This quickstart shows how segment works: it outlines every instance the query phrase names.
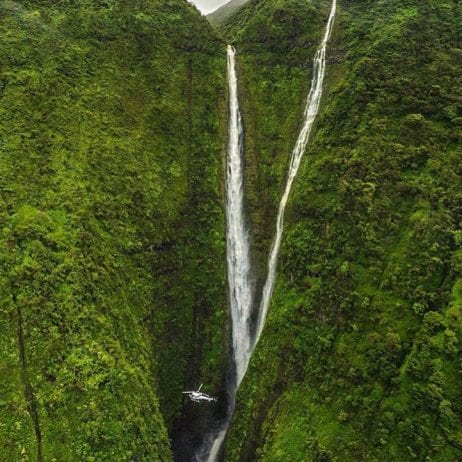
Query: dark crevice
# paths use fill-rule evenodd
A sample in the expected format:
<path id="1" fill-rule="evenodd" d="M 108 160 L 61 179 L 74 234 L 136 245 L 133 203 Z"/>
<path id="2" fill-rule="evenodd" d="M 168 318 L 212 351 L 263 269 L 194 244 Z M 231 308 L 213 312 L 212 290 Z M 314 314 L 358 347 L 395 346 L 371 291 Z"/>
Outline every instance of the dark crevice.
<path id="1" fill-rule="evenodd" d="M 18 326 L 17 333 L 18 337 L 19 357 L 21 379 L 24 387 L 25 398 L 27 403 L 27 408 L 33 422 L 37 445 L 37 462 L 43 462 L 42 449 L 42 435 L 39 418 L 37 401 L 35 397 L 33 388 L 29 380 L 27 369 L 27 364 L 25 350 L 25 346 L 23 330 L 23 323 L 21 310 L 17 306 L 17 316 Z"/>

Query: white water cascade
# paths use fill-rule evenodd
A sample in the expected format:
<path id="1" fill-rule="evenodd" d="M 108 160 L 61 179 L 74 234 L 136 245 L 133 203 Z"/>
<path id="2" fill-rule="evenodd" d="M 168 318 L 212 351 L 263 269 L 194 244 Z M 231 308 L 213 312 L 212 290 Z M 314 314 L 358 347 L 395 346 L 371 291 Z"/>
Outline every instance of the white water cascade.
<path id="1" fill-rule="evenodd" d="M 307 100 L 304 116 L 303 125 L 299 135 L 291 157 L 286 186 L 279 206 L 276 224 L 276 234 L 272 245 L 268 262 L 267 277 L 263 288 L 263 292 L 258 314 L 257 328 L 253 344 L 254 347 L 259 339 L 265 323 L 275 283 L 278 257 L 281 244 L 283 231 L 285 210 L 292 187 L 300 166 L 301 161 L 309 140 L 312 128 L 318 112 L 323 91 L 323 86 L 326 64 L 326 53 L 327 43 L 330 38 L 334 22 L 336 11 L 336 0 L 333 0 L 327 25 L 322 42 L 315 55 L 313 63 L 313 73 L 310 91 Z"/>
<path id="2" fill-rule="evenodd" d="M 229 111 L 226 206 L 227 226 L 227 262 L 232 324 L 233 353 L 236 381 L 230 385 L 229 393 L 230 401 L 227 417 L 218 432 L 210 434 L 196 457 L 196 461 L 216 462 L 220 454 L 222 445 L 234 411 L 235 395 L 246 372 L 252 352 L 261 335 L 266 319 L 276 278 L 277 261 L 282 239 L 285 211 L 289 196 L 311 133 L 312 128 L 318 112 L 322 95 L 326 64 L 326 49 L 333 27 L 336 11 L 336 0 L 333 0 L 325 33 L 322 42 L 315 55 L 313 63 L 313 76 L 304 114 L 303 124 L 291 157 L 286 186 L 278 210 L 276 232 L 268 260 L 268 271 L 259 308 L 257 323 L 254 336 L 251 331 L 250 322 L 253 300 L 251 280 L 250 247 L 248 234 L 245 226 L 244 201 L 242 122 L 239 107 L 235 61 L 235 49 L 228 45 L 227 55 L 228 59 Z"/>
<path id="3" fill-rule="evenodd" d="M 253 293 L 251 281 L 250 244 L 245 222 L 244 203 L 243 130 L 238 98 L 237 75 L 235 65 L 235 49 L 228 45 L 227 52 L 229 99 L 228 144 L 227 155 L 226 184 L 227 252 L 227 267 L 232 327 L 233 362 L 235 369 L 234 379 L 229 381 L 228 390 L 229 399 L 227 416 L 220 430 L 207 438 L 196 459 L 211 462 L 215 462 L 219 455 L 234 409 L 234 398 L 237 390 L 245 374 L 253 346 L 250 328 L 250 320 L 253 304 Z"/>
<path id="4" fill-rule="evenodd" d="M 229 45 L 227 51 L 228 59 L 229 115 L 226 196 L 227 240 L 227 261 L 228 279 L 232 325 L 233 357 L 236 370 L 236 389 L 238 388 L 247 368 L 251 352 L 252 344 L 249 324 L 253 300 L 250 276 L 251 268 L 249 239 L 245 224 L 244 201 L 243 150 L 243 131 L 238 99 L 237 78 L 235 66 L 235 49 Z"/>

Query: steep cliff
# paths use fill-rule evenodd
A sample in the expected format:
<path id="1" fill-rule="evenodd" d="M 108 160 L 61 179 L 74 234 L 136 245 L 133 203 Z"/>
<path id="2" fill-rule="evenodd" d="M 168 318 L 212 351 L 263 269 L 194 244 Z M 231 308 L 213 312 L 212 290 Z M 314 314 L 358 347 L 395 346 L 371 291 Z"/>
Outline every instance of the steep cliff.
<path id="1" fill-rule="evenodd" d="M 345 1 L 340 1 L 334 36 L 328 50 L 329 62 L 324 103 L 291 198 L 279 268 L 279 276 L 267 324 L 241 388 L 227 444 L 225 460 L 304 461 L 362 461 L 457 460 L 462 459 L 462 415 L 461 372 L 462 308 L 461 225 L 462 91 L 461 72 L 462 5 L 453 1 Z M 246 155 L 252 169 L 249 189 L 264 200 L 267 212 L 260 217 L 251 194 L 249 201 L 256 235 L 267 237 L 288 156 L 297 136 L 297 123 L 309 85 L 309 72 L 297 69 L 297 80 L 288 81 L 288 63 L 296 63 L 303 52 L 308 63 L 320 35 L 328 1 L 315 3 L 263 1 L 249 2 L 223 29 L 241 47 L 241 69 L 244 89 L 243 100 L 248 141 Z M 303 30 L 294 34 L 293 18 L 300 22 L 301 3 L 305 3 L 305 20 L 312 28 L 305 47 L 298 46 Z M 275 53 L 253 53 L 244 37 L 251 33 L 255 49 L 271 43 Z M 279 57 L 277 46 L 287 44 Z"/>
<path id="2" fill-rule="evenodd" d="M 290 155 L 300 127 L 308 88 L 312 71 L 312 59 L 323 32 L 323 27 L 328 16 L 330 6 L 328 1 L 289 0 L 281 2 L 270 0 L 251 0 L 224 24 L 216 29 L 230 42 L 235 43 L 238 53 L 239 81 L 245 133 L 246 195 L 250 232 L 253 239 L 255 284 L 258 303 L 266 267 L 267 257 L 274 231 L 278 204 L 282 193 Z"/>
<path id="3" fill-rule="evenodd" d="M 224 127 L 223 113 L 225 56 L 223 47 L 208 24 L 192 6 L 182 1 L 84 1 L 0 1 L 0 351 L 1 461 L 43 460 L 76 461 L 172 460 L 166 425 L 175 435 L 175 422 L 182 412 L 182 387 L 196 385 L 200 376 L 212 390 L 219 386 L 226 335 L 226 313 L 222 195 Z"/>
<path id="4" fill-rule="evenodd" d="M 222 382 L 228 368 L 229 338 L 225 268 L 223 188 L 226 123 L 225 42 L 236 44 L 240 95 L 245 131 L 245 192 L 257 307 L 290 155 L 296 141 L 312 73 L 312 60 L 329 16 L 330 0 L 250 0 L 215 31 L 186 0 L 3 1 L 0 11 L 0 461 L 147 461 L 188 460 L 216 415 L 222 414 L 225 401 Z M 462 167 L 462 4 L 457 0 L 339 0 L 334 32 L 328 47 L 327 76 L 321 110 L 290 199 L 276 287 L 267 323 L 239 393 L 223 459 L 231 461 L 462 461 Z M 203 383 L 219 404 L 200 407 L 186 401 L 180 391 Z"/>

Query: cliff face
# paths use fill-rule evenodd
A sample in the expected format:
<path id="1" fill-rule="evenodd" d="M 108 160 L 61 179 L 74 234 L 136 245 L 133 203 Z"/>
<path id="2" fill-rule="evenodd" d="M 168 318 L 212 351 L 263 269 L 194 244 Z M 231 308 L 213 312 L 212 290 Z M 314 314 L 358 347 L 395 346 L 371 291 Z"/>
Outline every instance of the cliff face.
<path id="1" fill-rule="evenodd" d="M 341 1 L 328 57 L 329 61 L 323 105 L 290 202 L 277 284 L 267 324 L 237 398 L 237 405 L 226 448 L 225 460 L 358 461 L 460 460 L 462 456 L 461 426 L 462 414 L 461 376 L 462 302 L 461 231 L 462 85 L 460 77 L 462 6 L 456 1 Z M 320 36 L 328 2 L 321 2 L 309 18 L 311 37 L 302 53 L 296 45 L 304 32 L 294 33 L 292 18 L 298 18 L 299 2 L 253 1 L 243 8 L 224 29 L 242 46 L 241 59 L 246 130 L 248 162 L 259 170 L 250 181 L 257 197 L 267 195 L 268 211 L 274 206 L 288 156 L 296 138 L 296 128 L 309 86 L 308 73 L 297 69 L 297 80 L 288 81 L 287 63 L 309 62 Z M 280 60 L 277 53 L 264 55 L 259 66 L 247 64 L 261 58 L 239 41 L 251 31 L 257 45 L 263 47 L 275 37 L 292 37 Z M 253 222 L 257 233 L 266 234 L 269 214 Z M 290 8 L 278 23 L 276 13 L 285 8 Z M 278 123 L 270 116 L 280 107 Z M 308 49 L 311 57 L 298 60 Z M 251 212 L 258 214 L 249 198 Z"/>
<path id="2" fill-rule="evenodd" d="M 174 433 L 174 423 L 182 411 L 182 388 L 195 385 L 200 376 L 211 388 L 219 386 L 226 317 L 222 198 L 225 66 L 224 49 L 205 20 L 185 1 L 48 2 L 30 1 L 4 1 L 0 3 L 0 345 L 1 461 L 39 460 L 77 461 L 172 460 L 166 426 Z"/>

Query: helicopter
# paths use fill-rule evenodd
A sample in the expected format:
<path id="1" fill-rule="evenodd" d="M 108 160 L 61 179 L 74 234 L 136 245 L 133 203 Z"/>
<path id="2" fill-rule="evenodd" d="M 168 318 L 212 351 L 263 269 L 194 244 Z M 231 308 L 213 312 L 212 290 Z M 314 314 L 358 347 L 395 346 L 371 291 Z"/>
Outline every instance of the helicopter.
<path id="1" fill-rule="evenodd" d="M 200 391 L 202 387 L 202 383 L 196 391 L 184 391 L 181 393 L 186 394 L 187 394 L 192 401 L 196 402 L 205 401 L 211 402 L 215 402 L 217 401 L 217 397 L 212 397 Z"/>

